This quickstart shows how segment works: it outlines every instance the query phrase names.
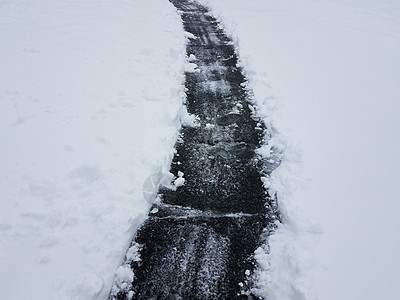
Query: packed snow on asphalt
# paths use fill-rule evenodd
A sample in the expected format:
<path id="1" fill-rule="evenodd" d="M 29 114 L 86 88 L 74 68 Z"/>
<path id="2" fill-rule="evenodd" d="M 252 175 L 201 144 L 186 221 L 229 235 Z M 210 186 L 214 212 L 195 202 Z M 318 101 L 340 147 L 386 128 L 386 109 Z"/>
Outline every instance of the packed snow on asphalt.
<path id="1" fill-rule="evenodd" d="M 116 271 L 137 228 L 145 218 L 150 207 L 149 199 L 143 193 L 143 185 L 149 177 L 167 173 L 181 122 L 189 118 L 182 106 L 184 99 L 183 73 L 192 67 L 185 55 L 185 39 L 190 38 L 182 29 L 181 20 L 174 7 L 166 0 L 49 1 L 0 0 L 0 256 L 0 299 L 106 299 Z M 241 60 L 257 103 L 257 112 L 273 131 L 273 139 L 259 151 L 267 157 L 271 146 L 284 150 L 284 161 L 271 178 L 265 180 L 266 186 L 277 193 L 284 221 L 269 240 L 270 247 L 260 247 L 255 254 L 259 264 L 258 281 L 254 292 L 275 299 L 399 299 L 400 253 L 397 180 L 400 176 L 400 133 L 400 103 L 400 6 L 397 1 L 347 0 L 330 1 L 292 0 L 201 0 L 209 5 L 236 42 Z"/>

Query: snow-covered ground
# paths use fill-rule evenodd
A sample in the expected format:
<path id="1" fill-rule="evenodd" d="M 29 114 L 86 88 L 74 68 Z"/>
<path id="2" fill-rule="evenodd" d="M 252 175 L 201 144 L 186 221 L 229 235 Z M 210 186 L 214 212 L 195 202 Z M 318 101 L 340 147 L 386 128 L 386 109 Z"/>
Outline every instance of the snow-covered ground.
<path id="1" fill-rule="evenodd" d="M 275 143 L 287 148 L 284 163 L 274 176 L 272 186 L 278 190 L 280 204 L 285 214 L 286 222 L 271 239 L 270 261 L 272 272 L 263 274 L 262 281 L 269 283 L 269 287 L 261 286 L 261 291 L 269 293 L 272 299 L 349 299 L 400 299 L 400 217 L 400 199 L 398 185 L 400 174 L 400 29 L 400 1 L 348 0 L 325 1 L 303 0 L 208 0 L 216 14 L 220 15 L 229 31 L 239 40 L 239 50 L 261 111 L 269 116 L 265 119 L 280 130 L 275 136 Z"/>
<path id="2" fill-rule="evenodd" d="M 182 103 L 185 54 L 185 40 L 180 18 L 171 4 L 165 0 L 155 0 L 150 4 L 144 0 L 66 1 L 39 0 L 35 1 L 22 0 L 0 1 L 0 264 L 0 299 L 24 299 L 58 300 L 65 299 L 107 299 L 115 271 L 122 260 L 135 228 L 147 214 L 148 205 L 142 194 L 143 182 L 152 174 L 168 170 L 179 125 L 179 111 Z"/>
<path id="3" fill-rule="evenodd" d="M 0 0 L 0 299 L 106 299 L 116 270 L 133 233 L 146 214 L 149 206 L 142 193 L 143 182 L 152 174 L 167 171 L 179 124 L 184 66 L 184 33 L 174 7 L 166 0 L 104 0 L 100 1 Z M 400 126 L 400 3 L 396 0 L 338 0 L 332 1 L 296 0 L 208 0 L 231 34 L 238 39 L 240 53 L 258 104 L 258 110 L 275 129 L 273 143 L 285 149 L 285 161 L 272 177 L 271 188 L 277 189 L 286 222 L 271 239 L 271 253 L 256 252 L 261 264 L 271 268 L 272 272 L 260 272 L 259 293 L 269 293 L 272 299 L 400 299 L 400 257 L 399 220 L 400 201 L 396 184 L 400 175 L 400 135 L 397 130 Z"/>

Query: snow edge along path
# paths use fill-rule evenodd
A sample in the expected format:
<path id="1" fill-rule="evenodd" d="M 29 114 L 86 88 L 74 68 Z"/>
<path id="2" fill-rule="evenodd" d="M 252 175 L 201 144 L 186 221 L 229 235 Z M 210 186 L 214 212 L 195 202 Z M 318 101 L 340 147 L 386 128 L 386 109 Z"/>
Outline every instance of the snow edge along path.
<path id="1" fill-rule="evenodd" d="M 253 96 L 256 115 L 262 119 L 267 127 L 267 142 L 259 149 L 259 153 L 268 160 L 272 149 L 277 153 L 281 153 L 282 159 L 281 164 L 274 170 L 269 178 L 264 178 L 264 185 L 271 195 L 275 195 L 281 217 L 282 223 L 277 223 L 277 229 L 269 237 L 265 244 L 256 250 L 255 255 L 258 266 L 254 277 L 255 283 L 253 291 L 256 295 L 269 299 L 292 299 L 301 300 L 310 299 L 314 297 L 309 284 L 313 281 L 312 274 L 306 271 L 315 263 L 311 255 L 311 249 L 321 231 L 320 226 L 313 221 L 299 214 L 294 208 L 291 197 L 296 190 L 307 185 L 306 180 L 301 174 L 301 151 L 299 146 L 291 141 L 288 126 L 281 120 L 282 108 L 282 103 L 277 89 L 271 86 L 266 75 L 258 73 L 253 66 L 251 57 L 241 54 L 240 38 L 235 21 L 224 12 L 219 4 L 209 0 L 197 0 L 207 5 L 235 43 L 235 47 L 239 60 Z"/>
<path id="2" fill-rule="evenodd" d="M 0 42 L 2 46 L 0 65 L 0 135 L 2 139 L 0 158 L 0 191 L 0 282 L 2 299 L 106 299 L 116 270 L 136 229 L 144 219 L 150 206 L 142 194 L 143 183 L 151 174 L 168 171 L 181 120 L 187 118 L 182 105 L 184 94 L 185 41 L 181 21 L 174 7 L 166 0 L 155 0 L 150 7 L 145 1 L 96 1 L 82 2 L 40 0 L 33 2 L 19 0 L 1 4 Z"/>

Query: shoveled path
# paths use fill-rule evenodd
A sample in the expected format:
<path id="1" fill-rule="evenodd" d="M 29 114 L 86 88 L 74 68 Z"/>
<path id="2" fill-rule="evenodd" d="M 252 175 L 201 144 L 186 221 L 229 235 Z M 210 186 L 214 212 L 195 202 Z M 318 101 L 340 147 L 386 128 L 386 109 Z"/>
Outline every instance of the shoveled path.
<path id="1" fill-rule="evenodd" d="M 253 299 L 249 291 L 252 285 L 251 276 L 255 267 L 253 256 L 255 250 L 274 227 L 274 222 L 277 218 L 277 209 L 264 188 L 260 178 L 262 173 L 275 167 L 274 163 L 267 165 L 255 152 L 266 136 L 266 129 L 261 121 L 256 119 L 251 109 L 245 79 L 240 68 L 232 41 L 227 37 L 216 20 L 203 5 L 188 0 L 170 0 L 180 12 L 185 30 L 190 33 L 187 48 L 188 60 L 198 66 L 186 74 L 187 106 L 189 112 L 199 117 L 199 127 L 182 127 L 181 136 L 176 145 L 177 152 L 171 166 L 171 172 L 176 175 L 180 172 L 184 172 L 185 184 L 176 190 L 160 189 L 161 202 L 155 204 L 149 217 L 139 230 L 133 241 L 133 245 L 139 245 L 140 261 L 133 259 L 128 262 L 134 273 L 132 285 L 124 285 L 111 295 L 111 299 Z"/>

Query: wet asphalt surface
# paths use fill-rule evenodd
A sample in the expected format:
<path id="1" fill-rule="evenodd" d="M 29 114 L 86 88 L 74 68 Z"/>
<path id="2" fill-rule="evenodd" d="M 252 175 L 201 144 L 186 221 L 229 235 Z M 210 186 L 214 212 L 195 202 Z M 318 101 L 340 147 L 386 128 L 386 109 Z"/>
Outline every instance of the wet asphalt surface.
<path id="1" fill-rule="evenodd" d="M 188 112 L 199 117 L 198 127 L 183 126 L 180 137 L 176 144 L 176 154 L 171 165 L 171 173 L 184 172 L 185 184 L 174 191 L 163 187 L 159 191 L 160 202 L 153 205 L 152 212 L 138 231 L 132 243 L 140 245 L 140 261 L 128 262 L 134 273 L 132 285 L 112 295 L 111 299 L 257 299 L 250 292 L 255 264 L 253 256 L 255 249 L 265 242 L 278 218 L 277 206 L 263 186 L 261 178 L 276 167 L 277 162 L 268 165 L 255 151 L 268 135 L 264 124 L 254 116 L 249 106 L 249 93 L 241 68 L 237 66 L 238 61 L 233 42 L 227 37 L 217 21 L 204 6 L 189 0 L 170 0 L 180 13 L 185 30 L 195 36 L 187 42 L 187 55 L 197 66 L 194 72 L 186 72 L 187 106 Z"/>

